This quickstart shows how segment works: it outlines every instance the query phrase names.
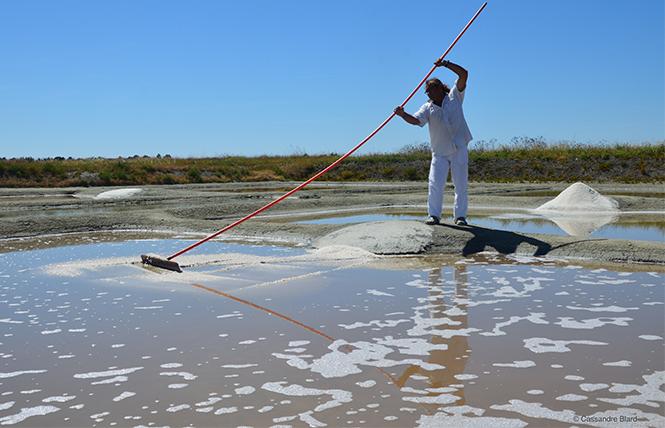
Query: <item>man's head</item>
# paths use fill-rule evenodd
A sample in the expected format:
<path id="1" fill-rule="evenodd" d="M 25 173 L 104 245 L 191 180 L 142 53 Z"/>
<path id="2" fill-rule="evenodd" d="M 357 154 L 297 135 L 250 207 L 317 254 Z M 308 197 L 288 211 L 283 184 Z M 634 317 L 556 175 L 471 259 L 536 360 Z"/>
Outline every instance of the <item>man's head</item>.
<path id="1" fill-rule="evenodd" d="M 443 83 L 437 78 L 433 78 L 426 81 L 425 87 L 425 91 L 428 96 L 431 100 L 437 104 L 441 104 L 445 96 L 449 93 L 450 89 L 447 85 Z"/>

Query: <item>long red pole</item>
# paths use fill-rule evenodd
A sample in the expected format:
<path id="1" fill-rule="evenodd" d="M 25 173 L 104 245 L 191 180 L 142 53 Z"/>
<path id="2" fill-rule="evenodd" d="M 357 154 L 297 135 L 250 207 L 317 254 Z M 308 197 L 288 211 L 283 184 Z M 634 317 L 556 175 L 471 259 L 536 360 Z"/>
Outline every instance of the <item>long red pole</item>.
<path id="1" fill-rule="evenodd" d="M 210 240 L 265 211 L 308 185 L 335 167 L 360 148 L 382 129 L 382 128 L 395 116 L 394 112 L 386 119 L 373 131 L 358 144 L 334 162 L 304 182 L 280 197 L 242 218 L 228 225 L 216 232 L 185 248 L 171 255 L 166 259 L 171 260 L 189 251 Z M 487 5 L 486 1 L 478 10 L 439 59 L 443 60 L 474 21 Z M 436 69 L 436 65 L 434 65 L 416 87 L 400 105 L 404 107 Z"/>

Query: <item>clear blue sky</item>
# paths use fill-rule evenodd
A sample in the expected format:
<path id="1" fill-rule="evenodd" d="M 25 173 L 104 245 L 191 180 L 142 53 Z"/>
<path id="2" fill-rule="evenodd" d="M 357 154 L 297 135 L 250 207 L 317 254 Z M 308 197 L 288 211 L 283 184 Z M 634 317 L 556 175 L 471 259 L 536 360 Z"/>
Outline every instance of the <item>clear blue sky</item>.
<path id="1" fill-rule="evenodd" d="M 411 91 L 482 3 L 474 0 L 441 0 L 416 4 L 393 1 L 143 1 L 55 1 L 9 0 L 0 2 L 0 157 L 104 156 L 108 157 L 164 153 L 180 156 L 241 155 L 346 152 L 385 119 Z M 516 136 L 544 136 L 548 141 L 571 140 L 583 143 L 665 141 L 665 9 L 663 0 L 545 0 L 539 1 L 493 0 L 447 58 L 466 67 L 470 73 L 464 111 L 475 139 L 507 141 Z M 413 127 L 396 118 L 360 152 L 382 152 L 429 140 L 426 128 Z M 406 107 L 413 113 L 426 99 L 422 90 Z M 443 68 L 434 75 L 451 84 L 455 75 Z"/>

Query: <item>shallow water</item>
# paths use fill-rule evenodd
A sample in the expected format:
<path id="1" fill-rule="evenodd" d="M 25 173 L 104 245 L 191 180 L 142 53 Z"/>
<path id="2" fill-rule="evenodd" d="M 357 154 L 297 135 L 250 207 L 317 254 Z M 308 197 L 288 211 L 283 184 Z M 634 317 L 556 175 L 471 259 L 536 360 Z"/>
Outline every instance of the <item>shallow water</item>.
<path id="1" fill-rule="evenodd" d="M 479 255 L 473 258 L 349 259 L 310 257 L 308 250 L 209 243 L 203 252 L 233 254 L 234 264 L 189 267 L 186 274 L 156 274 L 134 265 L 104 263 L 112 257 L 133 257 L 143 252 L 169 253 L 185 244 L 177 240 L 145 240 L 116 243 L 93 244 L 0 254 L 0 424 L 31 426 L 243 426 L 469 426 L 580 425 L 591 417 L 637 417 L 650 426 L 665 424 L 664 294 L 662 273 L 589 269 L 556 260 Z M 84 260 L 85 269 L 61 269 L 69 263 Z"/>
<path id="2" fill-rule="evenodd" d="M 579 235 L 563 228 L 554 221 L 541 216 L 526 214 L 502 214 L 500 215 L 474 215 L 469 218 L 470 224 L 481 227 L 523 233 L 532 233 L 571 236 Z M 621 215 L 615 219 L 611 219 L 610 223 L 591 228 L 587 227 L 583 230 L 591 230 L 590 234 L 582 234 L 586 236 L 596 238 L 638 240 L 665 242 L 665 215 L 660 221 L 642 222 L 632 222 L 622 221 Z M 371 214 L 332 216 L 298 221 L 298 223 L 309 224 L 348 224 L 395 220 L 407 220 L 424 221 L 425 216 L 414 214 L 402 214 L 381 213 Z M 579 223 L 584 227 L 585 219 L 568 218 L 563 220 L 574 225 Z M 443 218 L 444 222 L 452 222 L 452 218 Z M 561 218 L 556 220 L 561 222 Z"/>

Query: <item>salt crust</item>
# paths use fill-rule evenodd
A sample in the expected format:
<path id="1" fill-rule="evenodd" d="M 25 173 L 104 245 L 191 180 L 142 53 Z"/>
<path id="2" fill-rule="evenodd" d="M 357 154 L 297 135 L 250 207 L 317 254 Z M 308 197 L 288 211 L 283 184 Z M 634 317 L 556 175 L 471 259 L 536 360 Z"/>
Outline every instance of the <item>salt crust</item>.
<path id="1" fill-rule="evenodd" d="M 337 245 L 308 251 L 306 254 L 294 256 L 260 256 L 237 253 L 183 255 L 176 260 L 183 266 L 193 266 L 219 264 L 223 266 L 230 266 L 237 267 L 287 262 L 291 263 L 306 262 L 327 262 L 357 260 L 363 262 L 378 257 L 373 254 L 359 248 Z M 140 262 L 138 256 L 133 258 L 129 257 L 122 257 L 91 259 L 46 265 L 43 269 L 49 275 L 65 277 L 74 277 L 82 275 L 86 271 L 96 271 L 103 268 L 135 264 Z M 181 273 L 164 271 L 157 277 L 147 270 L 143 270 L 142 280 L 152 278 L 161 282 L 168 280 L 191 282 L 199 277 L 206 279 L 219 279 L 218 277 L 194 272 L 187 272 Z"/>

